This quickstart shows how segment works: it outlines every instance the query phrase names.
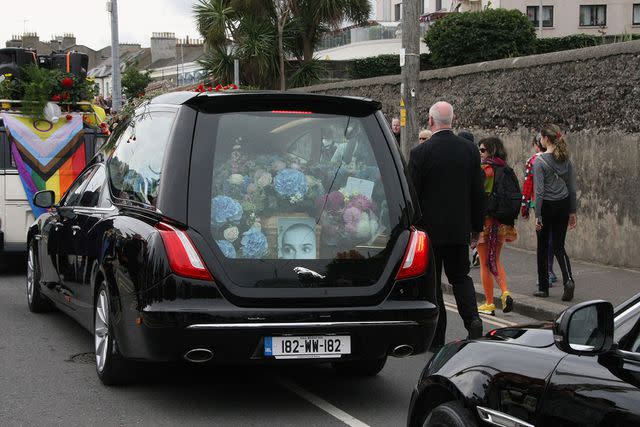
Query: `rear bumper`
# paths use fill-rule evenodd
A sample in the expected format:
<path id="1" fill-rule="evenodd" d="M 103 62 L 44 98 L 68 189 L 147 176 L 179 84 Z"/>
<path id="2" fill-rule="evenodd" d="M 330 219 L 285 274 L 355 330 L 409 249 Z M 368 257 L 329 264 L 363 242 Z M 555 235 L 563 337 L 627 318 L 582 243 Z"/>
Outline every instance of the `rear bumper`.
<path id="1" fill-rule="evenodd" d="M 274 336 L 350 335 L 351 339 L 351 354 L 342 356 L 338 359 L 305 359 L 305 361 L 357 360 L 376 359 L 391 354 L 394 348 L 401 345 L 411 345 L 414 354 L 425 352 L 431 342 L 437 321 L 438 312 L 435 306 L 425 301 L 390 301 L 374 307 L 365 307 L 309 309 L 248 309 L 236 307 L 230 308 L 227 302 L 220 300 L 214 303 L 208 302 L 207 310 L 184 306 L 176 302 L 152 304 L 137 314 L 139 326 L 131 316 L 132 312 L 123 316 L 117 326 L 117 339 L 123 356 L 135 359 L 154 361 L 166 361 L 182 359 L 185 353 L 191 349 L 200 348 L 211 350 L 213 354 L 211 362 L 228 363 L 269 363 L 282 361 L 264 355 L 264 338 Z"/>

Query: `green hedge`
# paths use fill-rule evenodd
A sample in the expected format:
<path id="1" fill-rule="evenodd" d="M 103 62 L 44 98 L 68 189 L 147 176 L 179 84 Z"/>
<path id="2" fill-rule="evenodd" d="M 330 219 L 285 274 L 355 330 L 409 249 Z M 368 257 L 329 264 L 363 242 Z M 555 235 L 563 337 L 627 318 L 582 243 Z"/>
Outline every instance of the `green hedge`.
<path id="1" fill-rule="evenodd" d="M 540 54 L 568 50 L 600 45 L 602 42 L 602 37 L 598 36 L 582 34 L 576 34 L 563 37 L 548 38 L 536 39 L 536 53 Z"/>
<path id="2" fill-rule="evenodd" d="M 355 60 L 350 69 L 350 79 L 361 79 L 389 75 L 396 75 L 401 73 L 401 69 L 399 61 L 399 55 L 387 54 L 373 57 L 369 57 Z M 425 70 L 432 69 L 431 56 L 428 54 L 420 54 L 420 69 Z"/>
<path id="3" fill-rule="evenodd" d="M 536 41 L 535 29 L 526 16 L 521 12 L 516 10 L 496 9 L 488 9 L 478 12 L 452 13 L 434 23 L 424 36 L 424 40 L 432 55 L 432 61 L 438 67 L 446 67 L 488 61 L 510 57 L 524 56 L 535 53 Z"/>

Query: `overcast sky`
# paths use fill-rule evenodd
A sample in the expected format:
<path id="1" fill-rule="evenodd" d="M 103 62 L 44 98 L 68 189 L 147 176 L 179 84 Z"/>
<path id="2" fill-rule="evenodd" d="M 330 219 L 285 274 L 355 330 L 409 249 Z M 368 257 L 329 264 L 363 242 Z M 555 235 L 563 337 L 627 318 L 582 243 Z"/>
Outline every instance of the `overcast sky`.
<path id="1" fill-rule="evenodd" d="M 5 47 L 5 42 L 15 35 L 21 35 L 24 31 L 37 33 L 42 41 L 49 41 L 54 36 L 72 32 L 76 37 L 77 44 L 85 45 L 95 50 L 111 45 L 110 18 L 106 8 L 107 0 L 0 0 L 0 47 Z M 195 26 L 191 7 L 198 0 L 118 0 L 119 38 L 121 43 L 138 43 L 148 48 L 152 32 L 174 32 L 178 38 L 200 38 Z M 375 15 L 375 0 L 369 0 L 372 4 L 372 15 Z"/>
<path id="2" fill-rule="evenodd" d="M 0 0 L 0 47 L 5 47 L 5 42 L 15 34 L 22 34 L 24 30 L 37 33 L 42 41 L 49 41 L 52 36 L 73 33 L 79 43 L 96 50 L 111 44 L 110 17 L 106 10 L 106 0 Z M 178 38 L 199 37 L 194 22 L 191 9 L 196 0 L 118 0 L 119 32 L 120 43 L 139 43 L 148 48 L 152 32 L 174 32 Z"/>

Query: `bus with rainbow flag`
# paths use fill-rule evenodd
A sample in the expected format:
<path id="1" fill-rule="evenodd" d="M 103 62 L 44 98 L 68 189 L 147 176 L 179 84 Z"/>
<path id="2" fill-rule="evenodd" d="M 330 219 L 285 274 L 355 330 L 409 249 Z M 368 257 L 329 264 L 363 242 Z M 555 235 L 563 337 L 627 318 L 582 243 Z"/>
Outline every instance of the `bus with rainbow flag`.
<path id="1" fill-rule="evenodd" d="M 10 253 L 26 252 L 26 240 L 28 228 L 43 211 L 32 203 L 33 195 L 40 190 L 53 190 L 58 201 L 107 138 L 106 130 L 96 125 L 104 120 L 104 112 L 87 102 L 86 111 L 73 111 L 65 113 L 59 120 L 53 121 L 35 118 L 21 113 L 11 105 L 11 101 L 3 100 L 0 106 L 0 262 Z"/>

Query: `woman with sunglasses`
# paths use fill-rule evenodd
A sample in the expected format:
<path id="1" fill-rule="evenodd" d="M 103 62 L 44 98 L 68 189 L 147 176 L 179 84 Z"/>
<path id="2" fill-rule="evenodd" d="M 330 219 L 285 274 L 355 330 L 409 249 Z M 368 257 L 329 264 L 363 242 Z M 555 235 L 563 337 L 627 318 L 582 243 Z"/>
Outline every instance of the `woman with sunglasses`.
<path id="1" fill-rule="evenodd" d="M 567 229 L 574 229 L 577 223 L 576 210 L 576 179 L 572 164 L 570 160 L 567 144 L 558 126 L 548 125 L 541 132 L 541 143 L 546 148 L 546 152 L 539 156 L 534 165 L 535 208 L 537 239 L 538 289 L 533 295 L 537 297 L 549 297 L 548 261 L 549 239 L 553 234 L 553 251 L 562 272 L 564 291 L 562 297 L 562 301 L 572 301 L 575 287 L 571 271 L 570 261 L 565 249 L 565 241 Z"/>
<path id="2" fill-rule="evenodd" d="M 513 224 L 504 224 L 488 214 L 485 218 L 484 228 L 478 237 L 477 248 L 480 263 L 480 273 L 486 301 L 478 307 L 478 312 L 486 314 L 495 315 L 495 307 L 493 295 L 493 278 L 495 277 L 498 284 L 502 291 L 501 300 L 503 312 L 507 313 L 513 310 L 513 300 L 508 290 L 506 273 L 500 258 L 501 252 L 505 243 L 514 241 L 517 237 L 517 233 Z M 501 140 L 495 137 L 481 139 L 478 144 L 481 158 L 481 166 L 485 176 L 485 192 L 488 196 L 493 192 L 496 169 L 506 166 L 507 153 Z"/>
<path id="3" fill-rule="evenodd" d="M 541 142 L 542 135 L 538 133 L 533 137 L 532 146 L 534 150 L 534 154 L 529 158 L 525 165 L 525 172 L 522 190 L 521 215 L 525 221 L 529 219 L 530 208 L 535 208 L 534 187 L 533 168 L 537 157 L 546 151 L 546 149 Z M 550 232 L 549 241 L 548 259 L 549 285 L 551 287 L 553 283 L 557 282 L 557 276 L 553 270 L 554 260 L 553 245 L 552 247 L 553 237 Z"/>
<path id="4" fill-rule="evenodd" d="M 429 130 L 423 129 L 419 132 L 419 143 L 421 143 L 425 142 L 432 137 L 432 132 Z"/>

